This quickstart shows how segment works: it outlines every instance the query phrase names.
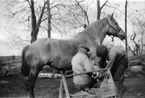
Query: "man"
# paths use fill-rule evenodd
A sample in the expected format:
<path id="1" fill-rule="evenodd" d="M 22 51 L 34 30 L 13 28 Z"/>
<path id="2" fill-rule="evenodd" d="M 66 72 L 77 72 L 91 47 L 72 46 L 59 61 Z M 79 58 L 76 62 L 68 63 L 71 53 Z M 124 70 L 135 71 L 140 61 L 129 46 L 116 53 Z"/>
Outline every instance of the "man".
<path id="1" fill-rule="evenodd" d="M 90 49 L 86 47 L 81 45 L 80 47 L 79 45 L 78 53 L 73 57 L 71 62 L 72 66 L 73 73 L 75 74 L 79 74 L 84 72 L 93 70 L 93 66 L 87 55 L 87 52 L 91 51 L 90 50 Z M 73 81 L 75 85 L 78 89 L 79 90 L 86 90 L 84 89 L 89 88 L 93 86 L 94 82 L 95 82 L 91 76 L 92 76 L 92 73 L 87 73 L 89 74 L 84 74 L 75 76 L 73 77 Z"/>
<path id="2" fill-rule="evenodd" d="M 123 85 L 124 77 L 124 73 L 128 66 L 128 60 L 126 54 L 126 53 L 123 47 L 119 46 L 116 46 L 112 47 L 109 49 L 103 45 L 101 45 L 97 47 L 96 53 L 99 58 L 100 56 L 100 60 L 99 62 L 100 68 L 110 67 L 111 69 L 111 73 L 118 89 L 118 97 L 116 98 L 122 98 L 123 93 L 125 89 L 124 89 Z M 107 66 L 107 61 L 109 62 L 109 66 Z"/>
<path id="3" fill-rule="evenodd" d="M 113 76 L 115 80 L 120 80 L 121 76 L 123 75 L 125 70 L 127 69 L 128 65 L 128 61 L 124 48 L 120 46 L 116 46 L 112 47 L 109 49 L 107 49 L 107 47 L 103 45 L 99 45 L 101 46 L 98 46 L 96 52 L 98 57 L 100 57 L 100 61 L 99 62 L 100 68 L 105 68 L 107 65 L 107 61 L 110 62 L 110 66 L 107 67 L 111 67 L 111 71 L 112 75 Z"/>

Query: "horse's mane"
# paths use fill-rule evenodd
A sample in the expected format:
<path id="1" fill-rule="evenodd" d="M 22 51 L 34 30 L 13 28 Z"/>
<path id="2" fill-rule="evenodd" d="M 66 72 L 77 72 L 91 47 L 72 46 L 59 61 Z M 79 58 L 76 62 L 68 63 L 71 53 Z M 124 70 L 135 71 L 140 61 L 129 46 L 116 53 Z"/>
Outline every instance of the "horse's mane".
<path id="1" fill-rule="evenodd" d="M 105 29 L 106 30 L 105 26 L 107 23 L 107 18 L 108 17 L 104 18 L 100 20 L 98 20 L 94 22 L 87 26 L 88 27 L 77 35 L 84 34 L 85 34 L 89 36 L 95 36 L 97 31 L 98 34 L 100 31 L 100 29 L 102 33 Z"/>

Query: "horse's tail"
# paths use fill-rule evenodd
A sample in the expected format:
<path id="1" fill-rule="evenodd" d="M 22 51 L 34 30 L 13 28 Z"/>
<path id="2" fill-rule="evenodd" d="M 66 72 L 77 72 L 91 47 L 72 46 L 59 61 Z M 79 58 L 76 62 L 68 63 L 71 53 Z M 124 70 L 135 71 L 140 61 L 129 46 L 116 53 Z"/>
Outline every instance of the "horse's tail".
<path id="1" fill-rule="evenodd" d="M 21 72 L 23 76 L 28 76 L 30 72 L 30 69 L 25 57 L 26 53 L 27 50 L 29 46 L 28 45 L 24 47 L 22 51 L 22 61 Z"/>

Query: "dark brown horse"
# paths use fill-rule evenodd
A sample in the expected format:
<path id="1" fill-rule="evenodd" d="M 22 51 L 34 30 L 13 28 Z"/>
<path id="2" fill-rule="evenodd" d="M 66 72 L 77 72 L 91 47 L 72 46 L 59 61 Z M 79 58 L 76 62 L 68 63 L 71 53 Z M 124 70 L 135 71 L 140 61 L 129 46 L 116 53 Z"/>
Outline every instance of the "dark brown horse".
<path id="1" fill-rule="evenodd" d="M 116 21 L 113 17 L 113 13 L 112 15 L 95 22 L 88 26 L 85 30 L 81 32 L 77 35 L 71 39 L 67 40 L 52 39 L 46 38 L 41 39 L 36 41 L 29 46 L 28 46 L 23 49 L 22 56 L 22 66 L 21 71 L 24 76 L 28 76 L 28 78 L 26 81 L 26 86 L 28 94 L 28 96 L 33 98 L 34 96 L 34 88 L 37 77 L 40 71 L 43 67 L 44 65 L 48 65 L 53 68 L 59 70 L 66 70 L 71 68 L 71 60 L 73 56 L 77 53 L 78 47 L 80 45 L 84 45 L 90 48 L 92 56 L 92 57 L 96 57 L 96 50 L 97 46 L 101 44 L 107 34 L 110 35 L 112 35 L 118 37 L 123 40 L 125 38 L 125 34 L 123 30 L 121 29 Z"/>

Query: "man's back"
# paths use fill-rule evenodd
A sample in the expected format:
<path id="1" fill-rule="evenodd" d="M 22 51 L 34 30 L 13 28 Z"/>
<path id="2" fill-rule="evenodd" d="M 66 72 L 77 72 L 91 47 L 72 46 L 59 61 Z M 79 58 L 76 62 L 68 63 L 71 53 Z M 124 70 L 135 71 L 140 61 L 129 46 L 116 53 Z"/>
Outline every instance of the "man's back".
<path id="1" fill-rule="evenodd" d="M 74 74 L 77 74 L 92 70 L 93 70 L 93 65 L 91 65 L 91 63 L 86 55 L 80 52 L 78 52 L 72 59 L 72 63 L 71 61 L 72 67 Z M 73 80 L 75 84 L 87 84 L 91 82 L 91 78 L 88 74 L 84 74 L 82 75 L 74 76 Z"/>

